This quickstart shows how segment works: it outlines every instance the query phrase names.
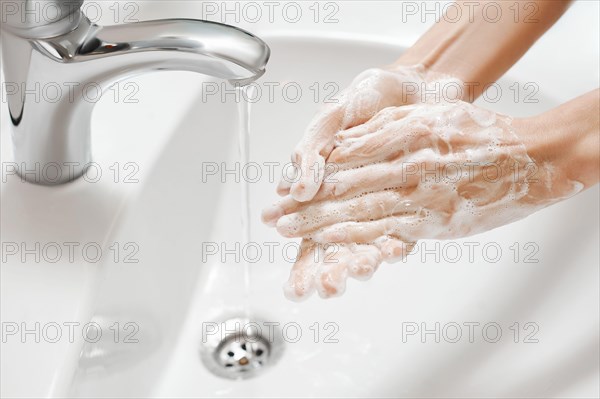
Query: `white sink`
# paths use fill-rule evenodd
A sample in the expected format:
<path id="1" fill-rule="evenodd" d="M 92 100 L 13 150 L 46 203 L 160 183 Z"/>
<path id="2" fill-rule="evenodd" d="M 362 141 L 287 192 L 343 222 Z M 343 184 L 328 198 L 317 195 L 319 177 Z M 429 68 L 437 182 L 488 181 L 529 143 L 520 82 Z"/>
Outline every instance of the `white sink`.
<path id="1" fill-rule="evenodd" d="M 246 297 L 242 262 L 203 253 L 208 242 L 232 248 L 241 240 L 240 185 L 230 173 L 224 183 L 216 176 L 203 176 L 203 168 L 233 166 L 238 160 L 237 105 L 230 94 L 223 102 L 218 94 L 205 98 L 200 89 L 222 84 L 191 74 L 153 74 L 136 80 L 141 88 L 163 87 L 163 92 L 143 91 L 141 104 L 115 104 L 102 100 L 94 120 L 96 160 L 105 168 L 117 161 L 137 163 L 139 184 L 115 183 L 107 178 L 96 184 L 81 182 L 53 189 L 22 184 L 15 177 L 2 184 L 2 242 L 99 242 L 106 256 L 96 264 L 77 256 L 73 262 L 25 262 L 13 257 L 2 265 L 2 323 L 97 322 L 103 329 L 103 338 L 94 344 L 77 337 L 74 341 L 21 343 L 18 337 L 2 343 L 2 396 L 164 397 L 326 397 L 543 396 L 598 396 L 599 271 L 598 187 L 511 225 L 455 243 L 465 251 L 457 263 L 412 255 L 405 263 L 382 266 L 369 283 L 350 281 L 344 297 L 326 301 L 314 298 L 299 304 L 285 300 L 281 287 L 291 266 L 281 249 L 288 242 L 257 221 L 261 208 L 277 199 L 268 175 L 251 185 L 252 238 L 264 251 L 260 262 L 251 265 L 249 311 L 254 317 L 283 325 L 297 323 L 303 334 L 297 343 L 286 342 L 281 360 L 256 378 L 236 382 L 212 375 L 199 360 L 203 324 L 243 314 Z M 392 62 L 402 50 L 400 46 L 367 40 L 264 34 L 273 54 L 267 73 L 259 82 L 264 97 L 251 108 L 251 160 L 268 173 L 267 162 L 286 163 L 306 124 L 319 107 L 314 98 L 314 83 L 320 88 L 320 100 L 334 87 L 344 88 L 359 71 Z M 503 96 L 499 103 L 481 105 L 513 115 L 534 115 L 567 99 L 540 89 L 538 103 L 514 103 L 512 96 Z M 456 343 L 419 334 L 403 337 L 402 330 L 415 325 L 433 328 L 436 322 L 450 329 L 454 324 L 477 323 L 473 343 L 465 335 Z M 480 332 L 485 323 L 497 323 L 503 331 L 498 343 L 489 343 Z M 304 90 L 299 102 L 286 101 L 280 88 L 290 82 Z M 481 248 L 490 242 L 504 252 L 496 263 L 486 260 Z M 529 78 L 509 74 L 501 83 L 505 88 Z M 466 252 L 468 243 L 480 243 L 470 261 Z M 265 83 L 278 84 L 271 103 Z M 109 247 L 117 243 L 121 251 L 116 262 Z M 524 343 L 527 334 L 535 330 L 536 343 Z M 520 247 L 520 261 L 514 262 L 513 243 Z M 113 325 L 117 322 L 121 328 L 117 345 Z M 107 115 L 122 122 L 116 127 L 107 122 Z M 267 257 L 268 245 L 275 247 L 273 260 Z M 124 263 L 127 253 L 139 263 Z M 123 343 L 128 333 L 138 343 Z M 537 263 L 523 262 L 528 253 Z M 517 344 L 513 324 L 519 323 Z M 161 113 L 164 101 L 173 103 Z M 320 334 L 315 343 L 315 322 Z"/>

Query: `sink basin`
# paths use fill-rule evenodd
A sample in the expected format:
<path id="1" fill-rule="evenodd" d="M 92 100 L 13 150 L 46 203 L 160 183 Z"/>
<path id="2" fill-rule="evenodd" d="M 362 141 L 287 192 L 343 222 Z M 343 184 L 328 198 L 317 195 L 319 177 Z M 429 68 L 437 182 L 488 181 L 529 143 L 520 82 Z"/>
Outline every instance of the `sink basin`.
<path id="1" fill-rule="evenodd" d="M 171 74 L 162 94 L 147 95 L 145 102 L 127 108 L 104 100 L 98 107 L 93 134 L 104 171 L 115 162 L 136 164 L 138 171 L 135 185 L 104 179 L 98 185 L 80 181 L 55 189 L 25 185 L 12 178 L 2 185 L 3 242 L 70 241 L 99 243 L 105 255 L 97 264 L 77 255 L 74 261 L 22 263 L 16 256 L 2 263 L 2 322 L 80 323 L 77 329 L 91 320 L 103 333 L 97 340 L 78 334 L 72 342 L 22 344 L 18 337 L 2 343 L 3 396 L 149 397 L 340 397 L 528 396 L 533 395 L 598 395 L 599 254 L 598 187 L 519 222 L 454 243 L 429 241 L 403 263 L 382 265 L 370 282 L 349 281 L 345 296 L 325 301 L 315 297 L 299 304 L 285 300 L 281 288 L 288 275 L 298 242 L 285 240 L 258 221 L 261 208 L 277 199 L 274 188 L 304 127 L 326 97 L 345 87 L 356 74 L 372 66 L 389 64 L 404 48 L 378 41 L 278 34 L 264 36 L 273 53 L 267 74 L 256 84 L 260 98 L 251 105 L 250 170 L 238 165 L 238 106 L 234 93 L 220 82 L 185 73 Z M 216 377 L 200 362 L 203 334 L 215 322 L 244 314 L 271 323 L 279 323 L 286 337 L 279 361 L 254 378 L 235 381 Z M 540 90 L 537 103 L 515 103 L 510 95 L 492 103 L 480 99 L 480 105 L 513 115 L 533 115 L 565 101 Z M 244 171 L 250 176 L 251 248 L 246 252 L 241 231 L 240 180 Z M 156 118 L 164 99 L 187 105 L 162 118 Z M 143 140 L 146 150 L 137 152 L 140 141 L 119 137 L 128 130 L 150 132 Z M 132 114 L 134 120 L 118 127 L 103 124 L 109 112 L 118 121 Z M 161 73 L 135 80 L 141 85 L 160 85 Z M 519 78 L 509 75 L 498 84 L 507 90 Z M 32 372 L 42 376 L 31 387 L 23 383 Z M 99 132 L 105 132 L 120 143 L 112 148 Z M 245 282 L 244 259 L 249 259 L 249 289 Z M 152 123 L 173 124 L 175 129 L 152 128 Z M 22 282 L 24 273 L 38 277 L 30 284 Z M 182 86 L 198 87 L 178 97 Z M 248 254 L 257 248 L 261 251 L 258 259 Z"/>
<path id="2" fill-rule="evenodd" d="M 370 42 L 283 37 L 266 37 L 274 52 L 269 71 L 258 87 L 300 87 L 304 94 L 296 101 L 293 93 L 275 90 L 275 102 L 265 94 L 251 106 L 251 161 L 259 165 L 262 176 L 250 184 L 252 241 L 263 253 L 250 267 L 250 293 L 244 287 L 243 251 L 234 249 L 242 242 L 239 174 L 223 172 L 234 169 L 238 158 L 237 104 L 232 93 L 225 94 L 220 82 L 204 81 L 200 86 L 204 89 L 163 149 L 108 241 L 135 244 L 137 263 L 106 262 L 100 267 L 95 295 L 90 300 L 94 320 L 107 325 L 133 323 L 137 343 L 85 342 L 68 393 L 75 396 L 246 396 L 425 395 L 481 396 L 488 391 L 505 396 L 564 389 L 586 374 L 597 371 L 597 287 L 598 267 L 596 189 L 509 226 L 453 243 L 464 251 L 458 262 L 453 247 L 445 247 L 451 256 L 413 255 L 404 263 L 382 266 L 369 283 L 350 282 L 345 297 L 325 302 L 315 297 L 300 305 L 285 300 L 280 289 L 290 270 L 294 248 L 274 232 L 257 222 L 260 208 L 276 199 L 266 164 L 273 163 L 274 176 L 281 174 L 289 152 L 303 132 L 303 127 L 319 106 L 310 87 L 345 87 L 354 75 L 372 65 L 388 64 L 402 48 Z M 278 363 L 256 378 L 235 383 L 212 375 L 199 360 L 203 329 L 210 323 L 247 311 L 257 318 L 288 327 L 284 353 Z M 506 113 L 534 114 L 557 104 L 542 94 L 541 102 L 522 106 L 504 98 L 492 107 Z M 438 322 L 441 336 L 423 335 L 422 330 L 435 328 Z M 470 260 L 466 252 L 470 242 L 478 244 Z M 461 326 L 461 339 L 454 341 L 456 324 Z M 467 337 L 469 323 L 474 323 L 473 338 Z M 524 376 L 526 370 L 537 370 L 534 378 Z M 493 342 L 498 328 L 502 335 L 498 342 Z M 420 333 L 407 335 L 415 325 Z M 560 303 L 560 313 L 549 303 Z M 303 335 L 294 343 L 296 329 Z M 521 253 L 515 258 L 515 242 Z M 437 244 L 428 241 L 430 251 Z"/>

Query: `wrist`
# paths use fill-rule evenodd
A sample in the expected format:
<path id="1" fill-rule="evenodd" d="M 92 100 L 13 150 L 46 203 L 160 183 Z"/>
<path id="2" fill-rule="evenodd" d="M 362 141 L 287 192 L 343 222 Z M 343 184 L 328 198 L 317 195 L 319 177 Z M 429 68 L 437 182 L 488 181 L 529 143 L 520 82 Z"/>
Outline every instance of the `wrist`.
<path id="1" fill-rule="evenodd" d="M 465 82 L 463 100 L 472 102 L 483 92 L 485 88 L 503 75 L 564 12 L 569 5 L 569 0 L 548 1 L 533 0 L 538 10 L 535 23 L 516 13 L 515 2 L 500 2 L 495 4 L 498 8 L 498 18 L 491 19 L 479 12 L 466 12 L 473 2 L 455 1 L 455 7 L 462 11 L 457 18 L 451 16 L 442 18 L 399 58 L 397 65 L 422 65 L 432 73 L 450 76 Z"/>
<path id="2" fill-rule="evenodd" d="M 542 201 L 561 199 L 572 195 L 583 187 L 586 188 L 598 183 L 598 137 L 591 131 L 582 135 L 583 126 L 576 121 L 565 119 L 563 115 L 569 115 L 565 104 L 557 109 L 534 117 L 514 119 L 512 124 L 513 128 L 535 165 L 535 173 L 528 177 L 531 195 Z"/>
<path id="3" fill-rule="evenodd" d="M 437 46 L 432 46 L 433 50 L 428 49 L 429 43 L 421 44 L 409 48 L 392 66 L 396 68 L 419 68 L 425 82 L 429 83 L 438 82 L 441 84 L 450 83 L 455 89 L 451 90 L 455 95 L 452 100 L 459 99 L 466 102 L 474 102 L 483 91 L 481 85 L 478 81 L 476 76 L 473 72 L 473 67 L 464 62 L 460 56 L 448 56 L 454 52 L 448 49 L 449 45 L 442 44 Z M 445 41 L 458 41 L 458 37 L 444 38 Z M 440 87 L 438 91 L 450 91 L 451 88 L 444 87 Z M 424 41 L 436 40 L 436 37 L 428 36 Z"/>
<path id="4" fill-rule="evenodd" d="M 552 143 L 545 151 L 548 157 L 554 160 L 561 168 L 569 179 L 580 182 L 587 188 L 597 184 L 600 179 L 600 132 L 600 90 L 596 89 L 535 118 L 540 130 Z"/>
<path id="5" fill-rule="evenodd" d="M 396 61 L 396 65 L 422 65 L 429 79 L 434 79 L 438 76 L 450 77 L 461 83 L 462 94 L 461 99 L 468 102 L 473 102 L 480 96 L 489 78 L 485 75 L 489 73 L 490 68 L 486 61 L 487 57 L 482 56 L 484 50 L 474 43 L 480 35 L 481 22 L 462 19 L 454 23 L 439 22 L 435 25 L 416 43 L 411 47 Z"/>
<path id="6" fill-rule="evenodd" d="M 512 121 L 512 127 L 515 134 L 523 146 L 530 160 L 526 165 L 518 165 L 519 174 L 515 178 L 526 180 L 529 186 L 527 195 L 524 200 L 528 203 L 543 204 L 555 201 L 568 195 L 569 191 L 572 191 L 572 185 L 567 177 L 563 154 L 560 150 L 562 143 L 561 137 L 548 127 L 549 122 L 544 115 L 526 118 L 517 118 Z"/>
<path id="7" fill-rule="evenodd" d="M 563 154 L 559 150 L 564 141 L 560 134 L 556 134 L 556 129 L 550 129 L 552 122 L 546 114 L 523 118 L 516 118 L 511 122 L 515 133 L 525 147 L 528 155 L 537 164 L 542 164 L 546 162 L 555 163 L 562 163 Z"/>
<path id="8" fill-rule="evenodd" d="M 413 82 L 418 85 L 415 87 L 410 87 L 414 95 L 413 102 L 424 103 L 455 102 L 459 100 L 468 102 L 472 102 L 472 97 L 469 101 L 469 87 L 461 80 L 454 76 L 436 71 L 421 63 L 413 63 L 406 59 L 401 59 L 383 69 L 396 73 L 400 73 L 405 77 L 412 76 Z"/>

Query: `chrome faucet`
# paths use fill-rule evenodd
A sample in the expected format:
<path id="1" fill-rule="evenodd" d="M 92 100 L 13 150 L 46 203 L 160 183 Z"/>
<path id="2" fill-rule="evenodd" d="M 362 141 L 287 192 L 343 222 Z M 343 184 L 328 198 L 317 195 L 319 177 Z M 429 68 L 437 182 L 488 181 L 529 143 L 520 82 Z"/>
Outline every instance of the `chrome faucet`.
<path id="1" fill-rule="evenodd" d="M 91 161 L 91 116 L 95 103 L 88 99 L 83 91 L 93 86 L 104 90 L 121 80 L 153 70 L 179 70 L 196 72 L 228 80 L 239 85 L 249 84 L 263 75 L 270 55 L 269 47 L 260 39 L 247 32 L 231 26 L 206 21 L 186 19 L 168 19 L 102 27 L 92 23 L 81 11 L 83 0 L 10 0 L 0 0 L 6 3 L 2 6 L 2 56 L 8 105 L 12 132 L 14 163 L 20 176 L 29 182 L 52 185 L 73 181 L 82 175 Z M 34 93 L 50 85 L 65 89 L 68 93 L 50 101 Z M 40 18 L 34 11 L 51 5 L 53 12 Z"/>

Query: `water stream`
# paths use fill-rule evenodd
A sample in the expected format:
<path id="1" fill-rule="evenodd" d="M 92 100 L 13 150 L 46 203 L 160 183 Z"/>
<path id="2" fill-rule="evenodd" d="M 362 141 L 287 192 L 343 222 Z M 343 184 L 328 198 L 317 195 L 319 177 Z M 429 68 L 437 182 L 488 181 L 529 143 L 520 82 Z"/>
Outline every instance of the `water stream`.
<path id="1" fill-rule="evenodd" d="M 236 98 L 239 98 L 238 104 L 239 136 L 239 149 L 241 193 L 241 217 L 242 241 L 240 244 L 243 267 L 243 302 L 247 318 L 249 314 L 250 287 L 251 273 L 251 266 L 248 259 L 245 248 L 250 248 L 249 243 L 251 243 L 251 221 L 250 198 L 250 184 L 243 172 L 250 159 L 250 124 L 251 102 L 247 100 L 253 97 L 254 86 L 246 86 L 242 87 L 236 86 L 237 93 Z"/>

